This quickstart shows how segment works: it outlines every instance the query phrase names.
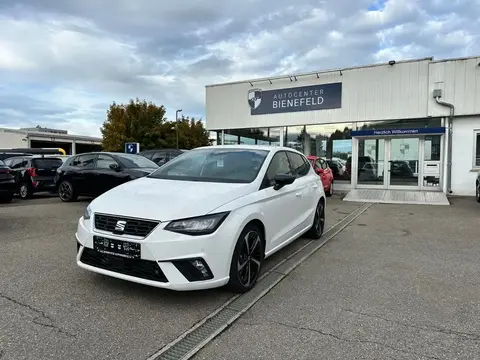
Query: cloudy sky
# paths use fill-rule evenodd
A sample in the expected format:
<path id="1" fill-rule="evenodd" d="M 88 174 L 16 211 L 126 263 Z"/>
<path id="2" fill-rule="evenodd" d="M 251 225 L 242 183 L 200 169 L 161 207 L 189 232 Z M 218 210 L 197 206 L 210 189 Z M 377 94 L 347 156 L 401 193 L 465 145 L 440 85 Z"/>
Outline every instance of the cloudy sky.
<path id="1" fill-rule="evenodd" d="M 204 117 L 204 86 L 208 84 L 281 74 L 286 74 L 404 59 L 431 56 L 438 58 L 480 55 L 480 0 L 200 0 L 0 0 L 0 126 L 14 128 L 37 125 L 68 129 L 72 133 L 97 136 L 109 105 L 113 101 L 119 103 L 137 97 L 165 105 L 169 119 L 174 118 L 175 109 L 182 108 L 185 115 Z"/>

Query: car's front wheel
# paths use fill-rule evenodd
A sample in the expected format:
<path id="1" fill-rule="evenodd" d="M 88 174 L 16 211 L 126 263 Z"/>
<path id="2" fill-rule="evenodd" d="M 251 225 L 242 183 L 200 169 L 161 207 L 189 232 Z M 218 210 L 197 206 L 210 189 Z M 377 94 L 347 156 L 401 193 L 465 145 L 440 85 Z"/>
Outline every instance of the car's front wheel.
<path id="1" fill-rule="evenodd" d="M 480 203 L 480 182 L 477 182 L 476 185 L 476 201 Z"/>
<path id="2" fill-rule="evenodd" d="M 244 293 L 253 288 L 257 281 L 260 274 L 261 267 L 264 257 L 264 242 L 263 233 L 258 227 L 253 224 L 248 224 L 241 233 L 237 241 L 234 251 L 230 268 L 230 279 L 227 287 L 232 291 L 238 293 Z"/>
<path id="3" fill-rule="evenodd" d="M 76 200 L 77 196 L 74 190 L 73 186 L 69 181 L 65 180 L 59 184 L 58 191 L 59 196 L 62 202 L 71 202 Z"/>
<path id="4" fill-rule="evenodd" d="M 320 200 L 317 205 L 315 212 L 314 219 L 311 229 L 307 232 L 306 236 L 312 239 L 316 240 L 321 238 L 323 234 L 325 223 L 325 208 L 324 201 Z"/>

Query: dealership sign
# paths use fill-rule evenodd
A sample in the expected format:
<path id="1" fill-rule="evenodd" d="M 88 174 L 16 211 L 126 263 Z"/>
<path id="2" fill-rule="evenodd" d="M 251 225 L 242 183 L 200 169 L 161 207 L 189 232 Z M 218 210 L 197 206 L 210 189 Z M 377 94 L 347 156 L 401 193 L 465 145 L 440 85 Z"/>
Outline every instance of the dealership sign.
<path id="1" fill-rule="evenodd" d="M 373 129 L 367 129 L 363 130 L 351 131 L 351 137 L 378 136 L 391 136 L 414 135 L 426 135 L 445 134 L 445 127 L 436 127 L 434 128 L 418 128 L 396 129 L 381 129 L 377 130 Z"/>
<path id="2" fill-rule="evenodd" d="M 341 108 L 342 90 L 342 83 L 331 83 L 329 84 L 315 85 L 264 91 L 258 88 L 253 88 L 248 91 L 248 103 L 251 109 L 251 115 L 257 115 L 283 113 Z"/>

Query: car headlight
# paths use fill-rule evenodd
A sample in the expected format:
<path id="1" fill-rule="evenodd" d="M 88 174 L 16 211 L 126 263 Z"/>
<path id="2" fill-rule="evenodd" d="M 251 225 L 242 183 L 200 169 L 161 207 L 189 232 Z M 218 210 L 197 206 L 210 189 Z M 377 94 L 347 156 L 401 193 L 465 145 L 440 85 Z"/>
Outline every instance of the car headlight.
<path id="1" fill-rule="evenodd" d="M 203 235 L 210 234 L 216 231 L 226 218 L 230 212 L 223 212 L 221 213 L 207 215 L 199 217 L 185 219 L 175 220 L 170 222 L 165 228 L 165 230 L 190 235 Z"/>
<path id="2" fill-rule="evenodd" d="M 84 212 L 83 218 L 85 219 L 83 220 L 89 220 L 91 217 L 92 212 L 90 206 L 87 206 Z"/>

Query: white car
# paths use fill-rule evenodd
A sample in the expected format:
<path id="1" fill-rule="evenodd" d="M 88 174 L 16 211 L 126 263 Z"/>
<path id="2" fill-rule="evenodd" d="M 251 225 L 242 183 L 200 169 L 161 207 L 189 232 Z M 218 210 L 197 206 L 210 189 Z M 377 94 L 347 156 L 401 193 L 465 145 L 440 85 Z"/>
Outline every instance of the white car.
<path id="1" fill-rule="evenodd" d="M 303 154 L 290 148 L 271 146 L 225 145 L 197 148 L 172 160 L 148 176 L 118 186 L 93 200 L 79 220 L 76 234 L 77 244 L 76 262 L 81 268 L 102 274 L 147 285 L 181 291 L 204 289 L 227 285 L 234 292 L 246 292 L 256 284 L 263 260 L 305 233 L 311 238 L 319 239 L 323 233 L 325 221 L 325 196 L 321 180 Z"/>

